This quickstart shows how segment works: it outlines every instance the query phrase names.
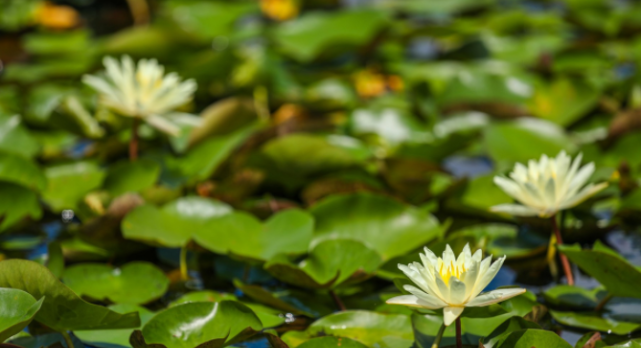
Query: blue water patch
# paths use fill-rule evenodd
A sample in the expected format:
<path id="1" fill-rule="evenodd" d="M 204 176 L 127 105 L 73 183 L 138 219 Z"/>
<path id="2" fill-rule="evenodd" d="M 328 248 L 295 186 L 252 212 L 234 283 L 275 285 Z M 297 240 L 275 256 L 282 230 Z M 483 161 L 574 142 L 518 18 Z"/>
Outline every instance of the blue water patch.
<path id="1" fill-rule="evenodd" d="M 474 157 L 456 156 L 457 155 L 446 158 L 441 165 L 456 178 L 464 178 L 462 177 L 473 178 L 491 173 L 493 170 L 493 162 L 487 157 Z"/>

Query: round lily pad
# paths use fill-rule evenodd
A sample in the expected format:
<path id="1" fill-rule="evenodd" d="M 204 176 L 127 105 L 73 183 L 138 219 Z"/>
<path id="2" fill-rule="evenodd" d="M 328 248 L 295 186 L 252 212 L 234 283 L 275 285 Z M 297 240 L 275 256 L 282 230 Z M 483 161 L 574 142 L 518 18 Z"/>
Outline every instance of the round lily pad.
<path id="1" fill-rule="evenodd" d="M 171 202 L 160 208 L 150 205 L 145 205 L 138 207 L 129 213 L 122 222 L 122 230 L 125 238 L 138 240 L 154 244 L 158 244 L 169 247 L 182 247 L 191 239 L 192 235 L 200 230 L 211 232 L 205 225 L 210 219 L 231 213 L 232 209 L 229 205 L 215 200 L 198 197 L 184 197 Z"/>
<path id="2" fill-rule="evenodd" d="M 362 242 L 368 247 L 378 252 L 384 260 L 405 254 L 424 245 L 431 240 L 441 235 L 443 231 L 436 218 L 427 211 L 407 205 L 388 197 L 366 193 L 332 196 L 315 205 L 311 210 L 316 220 L 315 238 L 312 244 L 317 244 L 324 240 L 337 238 L 352 239 Z"/>
<path id="3" fill-rule="evenodd" d="M 313 217 L 306 212 L 298 209 L 289 209 L 276 214 L 263 223 L 250 214 L 237 212 L 211 220 L 206 224 L 206 228 L 195 230 L 193 238 L 200 245 L 214 252 L 222 254 L 230 253 L 235 255 L 257 260 L 267 260 L 279 253 L 298 254 L 306 252 L 312 238 L 314 222 Z"/>
<path id="4" fill-rule="evenodd" d="M 74 265 L 65 269 L 62 279 L 64 283 L 78 294 L 99 300 L 109 300 L 115 303 L 134 304 L 144 304 L 161 297 L 166 291 L 169 285 L 169 280 L 162 271 L 152 264 L 147 262 L 131 262 L 119 268 L 115 268 L 104 264 L 92 263 Z"/>
<path id="5" fill-rule="evenodd" d="M 221 302 L 198 302 L 188 303 L 169 308 L 159 313 L 148 322 L 142 329 L 142 335 L 146 344 L 151 345 L 159 344 L 168 348 L 192 348 L 208 343 L 216 343 L 215 347 L 222 347 L 223 342 L 226 345 L 249 337 L 262 329 L 261 322 L 252 310 L 238 302 L 232 301 L 223 301 Z"/>

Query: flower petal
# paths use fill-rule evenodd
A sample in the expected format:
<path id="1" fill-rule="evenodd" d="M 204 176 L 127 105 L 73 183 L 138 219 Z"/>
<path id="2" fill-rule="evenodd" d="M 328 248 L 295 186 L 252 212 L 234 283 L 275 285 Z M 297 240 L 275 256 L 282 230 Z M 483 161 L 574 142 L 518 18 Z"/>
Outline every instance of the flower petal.
<path id="1" fill-rule="evenodd" d="M 152 115 L 143 119 L 155 128 L 163 132 L 173 136 L 178 136 L 180 133 L 180 128 L 165 118 L 161 116 L 156 115 Z"/>
<path id="2" fill-rule="evenodd" d="M 453 276 L 449 279 L 450 295 L 448 303 L 455 305 L 463 305 L 467 298 L 466 293 L 466 286 L 464 282 Z"/>
<path id="3" fill-rule="evenodd" d="M 581 203 L 592 196 L 608 186 L 608 182 L 604 182 L 596 185 L 590 184 L 584 188 L 573 197 L 569 200 L 563 203 L 560 207 L 560 209 L 565 209 L 573 207 Z"/>
<path id="4" fill-rule="evenodd" d="M 527 206 L 516 204 L 502 204 L 491 207 L 490 209 L 492 212 L 503 213 L 507 213 L 516 216 L 535 216 L 539 215 L 540 211 L 536 209 Z"/>
<path id="5" fill-rule="evenodd" d="M 502 266 L 506 258 L 504 255 L 503 257 L 499 258 L 488 268 L 486 272 L 484 272 L 479 275 L 479 279 L 476 284 L 473 293 L 472 291 L 472 296 L 477 296 L 492 280 L 496 275 Z"/>
<path id="6" fill-rule="evenodd" d="M 447 304 L 436 296 L 426 293 L 420 289 L 415 287 L 411 285 L 406 285 L 402 288 L 411 293 L 419 299 L 423 303 L 423 307 L 431 309 L 438 309 L 447 306 Z"/>
<path id="7" fill-rule="evenodd" d="M 522 294 L 526 292 L 526 289 L 516 288 L 509 288 L 505 289 L 499 289 L 488 292 L 480 295 L 465 304 L 466 307 L 479 307 L 486 306 L 503 301 L 508 299 Z"/>
<path id="8" fill-rule="evenodd" d="M 444 316 L 444 325 L 447 326 L 451 325 L 456 319 L 460 316 L 464 309 L 464 307 L 445 307 L 443 312 Z"/>

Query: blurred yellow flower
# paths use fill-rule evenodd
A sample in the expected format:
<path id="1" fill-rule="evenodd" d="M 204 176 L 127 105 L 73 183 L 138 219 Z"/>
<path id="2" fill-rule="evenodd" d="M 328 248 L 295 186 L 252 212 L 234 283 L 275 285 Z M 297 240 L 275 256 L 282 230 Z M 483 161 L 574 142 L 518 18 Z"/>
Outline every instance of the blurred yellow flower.
<path id="1" fill-rule="evenodd" d="M 268 17 L 275 20 L 280 21 L 284 21 L 293 18 L 297 16 L 299 12 L 299 6 L 296 0 L 261 0 L 260 5 L 262 12 Z"/>
<path id="2" fill-rule="evenodd" d="M 359 96 L 365 98 L 369 98 L 378 96 L 386 92 L 387 88 L 387 84 L 386 77 L 383 75 L 370 70 L 363 70 L 356 73 L 354 77 L 354 81 L 356 90 Z"/>
<path id="3" fill-rule="evenodd" d="M 543 154 L 539 161 L 530 160 L 527 167 L 518 162 L 510 174 L 510 178 L 499 176 L 494 177 L 494 182 L 513 198 L 522 204 L 503 204 L 492 207 L 491 210 L 495 212 L 503 212 L 518 216 L 531 216 L 550 217 L 555 215 L 558 211 L 574 207 L 606 187 L 608 183 L 600 183 L 596 185 L 591 183 L 586 186 L 587 181 L 595 170 L 594 162 L 579 168 L 582 157 L 580 153 L 572 163 L 571 158 L 563 151 L 555 158 L 549 158 Z"/>
<path id="4" fill-rule="evenodd" d="M 494 278 L 503 264 L 505 256 L 492 263 L 492 256 L 482 259 L 482 251 L 478 250 L 472 255 L 469 245 L 466 245 L 462 253 L 456 258 L 450 246 L 447 245 L 442 257 L 438 257 L 430 250 L 425 247 L 425 253 L 420 255 L 422 263 L 417 262 L 407 265 L 398 265 L 399 269 L 419 287 L 405 284 L 404 289 L 412 294 L 395 297 L 385 301 L 389 304 L 395 304 L 428 309 L 444 309 L 444 324 L 449 327 L 461 314 L 465 307 L 479 307 L 486 306 L 506 300 L 524 293 L 526 289 L 516 288 L 499 289 L 480 294 L 483 290 Z"/>

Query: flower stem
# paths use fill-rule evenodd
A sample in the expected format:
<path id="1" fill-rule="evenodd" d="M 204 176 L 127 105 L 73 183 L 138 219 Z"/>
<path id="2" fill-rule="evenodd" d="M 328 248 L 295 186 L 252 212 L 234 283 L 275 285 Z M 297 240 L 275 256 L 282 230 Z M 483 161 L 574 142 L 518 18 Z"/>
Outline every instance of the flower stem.
<path id="1" fill-rule="evenodd" d="M 138 156 L 138 130 L 139 122 L 138 118 L 133 118 L 132 131 L 132 132 L 129 145 L 129 157 L 131 162 L 135 162 L 137 160 Z"/>
<path id="2" fill-rule="evenodd" d="M 333 299 L 340 311 L 346 311 L 346 307 L 338 296 L 334 291 L 335 290 L 330 290 L 329 292 Z"/>
<path id="3" fill-rule="evenodd" d="M 127 0 L 135 25 L 145 25 L 149 23 L 150 15 L 149 6 L 146 0 Z"/>
<path id="4" fill-rule="evenodd" d="M 595 308 L 596 313 L 597 312 L 600 312 L 604 310 L 606 304 L 614 297 L 611 293 L 608 293 L 598 304 Z"/>
<path id="5" fill-rule="evenodd" d="M 431 347 L 432 348 L 438 348 L 440 344 L 442 337 L 446 328 L 445 324 L 443 323 L 440 328 L 437 334 L 434 342 Z"/>
<path id="6" fill-rule="evenodd" d="M 456 342 L 457 348 L 462 348 L 462 341 L 461 324 L 461 320 L 459 315 L 456 320 Z"/>
<path id="7" fill-rule="evenodd" d="M 569 261 L 566 255 L 559 253 L 560 258 L 567 280 L 568 285 L 574 285 L 574 280 L 572 272 Z M 563 241 L 559 227 L 556 220 L 556 215 L 551 217 L 553 229 L 556 237 L 557 242 L 557 246 L 563 244 Z"/>
<path id="8" fill-rule="evenodd" d="M 74 348 L 73 342 L 71 338 L 68 333 L 69 332 L 63 331 L 60 332 L 63 337 L 66 343 L 67 347 L 68 348 Z"/>
<path id="9" fill-rule="evenodd" d="M 180 271 L 182 280 L 188 280 L 189 278 L 188 272 L 187 257 L 187 246 L 182 246 L 180 252 Z"/>

